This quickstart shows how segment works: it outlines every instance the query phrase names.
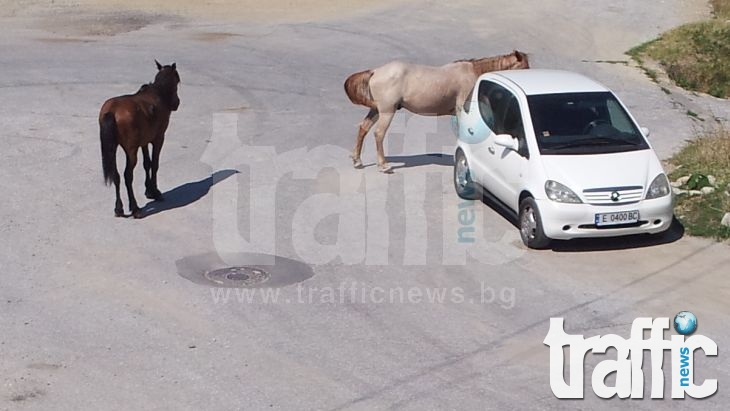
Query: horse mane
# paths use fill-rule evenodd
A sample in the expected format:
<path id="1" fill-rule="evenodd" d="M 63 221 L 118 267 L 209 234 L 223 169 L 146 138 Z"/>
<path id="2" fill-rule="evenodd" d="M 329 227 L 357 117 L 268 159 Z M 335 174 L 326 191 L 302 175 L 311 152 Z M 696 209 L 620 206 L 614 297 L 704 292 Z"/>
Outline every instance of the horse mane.
<path id="1" fill-rule="evenodd" d="M 523 61 L 527 67 L 529 67 L 528 56 L 526 53 L 515 50 L 511 53 L 503 55 L 489 57 L 457 60 L 453 63 L 467 62 L 472 64 L 472 69 L 477 76 L 487 72 L 508 69 L 509 67 L 502 64 L 507 60 L 512 57 L 517 59 L 518 62 Z"/>
<path id="2" fill-rule="evenodd" d="M 141 85 L 137 93 L 137 94 L 145 92 L 152 92 L 156 94 L 166 106 L 171 107 L 174 105 L 173 100 L 175 97 L 176 88 L 174 86 L 180 77 L 176 74 L 174 78 L 161 78 L 160 76 L 156 76 L 155 81 Z"/>

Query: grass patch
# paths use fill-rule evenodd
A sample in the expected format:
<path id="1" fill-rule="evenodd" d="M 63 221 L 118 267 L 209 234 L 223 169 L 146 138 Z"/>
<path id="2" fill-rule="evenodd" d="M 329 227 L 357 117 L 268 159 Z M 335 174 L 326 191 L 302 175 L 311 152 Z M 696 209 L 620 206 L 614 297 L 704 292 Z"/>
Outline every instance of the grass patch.
<path id="1" fill-rule="evenodd" d="M 723 98 L 730 98 L 730 0 L 710 0 L 714 16 L 712 20 L 684 25 L 664 33 L 658 38 L 635 47 L 627 52 L 652 80 L 656 81 L 656 73 L 643 63 L 650 59 L 658 62 L 677 85 L 683 88 L 706 93 Z M 679 195 L 676 199 L 675 214 L 690 235 L 709 237 L 725 240 L 730 238 L 730 227 L 721 226 L 720 222 L 725 213 L 730 211 L 730 129 L 722 129 L 691 141 L 669 160 L 673 170 L 669 175 L 670 180 L 675 181 L 680 177 L 691 176 L 690 184 L 706 185 L 708 175 L 715 176 L 714 192 L 699 196 Z M 705 121 L 692 111 L 687 109 L 686 113 L 689 117 Z M 662 88 L 665 93 L 669 94 L 669 90 Z"/>
<path id="2" fill-rule="evenodd" d="M 713 12 L 716 17 L 720 19 L 730 19 L 730 0 L 711 0 L 711 4 L 713 8 Z"/>
<path id="3" fill-rule="evenodd" d="M 686 113 L 689 117 L 702 121 L 705 121 L 699 115 L 691 110 L 687 110 Z"/>
<path id="4" fill-rule="evenodd" d="M 680 87 L 710 94 L 717 97 L 726 98 L 730 97 L 730 19 L 730 0 L 712 0 L 715 18 L 709 21 L 687 24 L 666 32 L 656 39 L 633 48 L 627 52 L 642 66 L 644 56 L 659 62 L 671 79 Z M 648 76 L 656 82 L 656 74 L 644 68 Z"/>
<path id="5" fill-rule="evenodd" d="M 693 196 L 681 195 L 676 198 L 675 214 L 690 235 L 723 239 L 730 239 L 730 227 L 721 226 L 720 222 L 724 214 L 730 211 L 730 196 L 725 193 L 730 183 L 730 130 L 723 129 L 706 136 L 700 137 L 691 142 L 669 160 L 675 170 L 669 175 L 670 180 L 674 181 L 681 177 L 689 175 L 713 175 L 716 179 L 716 189 L 713 193 L 701 196 Z"/>
<path id="6" fill-rule="evenodd" d="M 636 60 L 638 64 L 643 64 L 643 60 L 642 57 L 646 52 L 650 45 L 657 40 L 653 40 L 639 45 L 632 48 L 625 53 L 630 56 Z"/>

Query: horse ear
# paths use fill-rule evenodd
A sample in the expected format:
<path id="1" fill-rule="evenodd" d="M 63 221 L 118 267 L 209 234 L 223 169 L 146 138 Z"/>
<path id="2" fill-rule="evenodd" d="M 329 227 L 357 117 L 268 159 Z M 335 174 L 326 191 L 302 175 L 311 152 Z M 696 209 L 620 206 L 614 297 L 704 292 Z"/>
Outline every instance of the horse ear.
<path id="1" fill-rule="evenodd" d="M 522 61 L 522 52 L 521 54 L 518 50 L 514 50 L 513 52 L 518 62 L 521 61 Z"/>
<path id="2" fill-rule="evenodd" d="M 163 66 L 155 59 L 155 61 L 158 71 L 162 69 Z"/>
<path id="3" fill-rule="evenodd" d="M 176 64 L 174 61 L 171 65 L 171 67 L 174 71 L 176 68 Z"/>

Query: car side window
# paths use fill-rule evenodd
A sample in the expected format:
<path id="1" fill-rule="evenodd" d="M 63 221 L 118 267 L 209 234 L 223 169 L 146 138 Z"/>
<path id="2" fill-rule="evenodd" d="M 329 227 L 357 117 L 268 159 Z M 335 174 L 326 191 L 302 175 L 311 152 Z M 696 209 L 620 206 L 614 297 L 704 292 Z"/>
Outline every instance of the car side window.
<path id="1" fill-rule="evenodd" d="M 627 133 L 634 133 L 634 128 L 630 122 L 629 118 L 625 115 L 623 111 L 619 105 L 618 101 L 612 99 L 607 101 L 607 107 L 608 114 L 611 119 L 610 123 L 617 129 L 622 132 Z"/>
<path id="2" fill-rule="evenodd" d="M 484 79 L 480 84 L 478 94 L 479 110 L 484 123 L 496 134 L 508 134 L 518 139 L 519 145 L 518 153 L 524 157 L 529 157 L 521 111 L 516 96 L 502 86 Z"/>
<path id="3" fill-rule="evenodd" d="M 501 87 L 493 83 L 485 80 L 479 84 L 478 101 L 479 111 L 483 121 L 493 132 L 497 132 L 495 128 L 496 126 L 494 108 L 495 110 L 495 104 L 499 105 L 502 97 L 498 90 L 495 90 L 495 87 Z"/>
<path id="4" fill-rule="evenodd" d="M 524 157 L 529 157 L 524 127 L 521 112 L 517 98 L 514 95 L 510 94 L 502 125 L 504 134 L 508 134 L 517 139 L 519 144 L 518 153 Z"/>

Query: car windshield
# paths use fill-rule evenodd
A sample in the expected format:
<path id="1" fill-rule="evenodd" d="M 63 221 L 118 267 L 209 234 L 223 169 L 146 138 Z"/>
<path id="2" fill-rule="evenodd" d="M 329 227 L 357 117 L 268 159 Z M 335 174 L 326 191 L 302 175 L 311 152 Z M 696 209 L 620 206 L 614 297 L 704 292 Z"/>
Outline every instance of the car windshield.
<path id="1" fill-rule="evenodd" d="M 572 93 L 537 95 L 527 97 L 537 143 L 542 154 L 599 154 L 649 149 L 648 145 L 634 123 L 613 94 L 609 92 L 588 92 L 584 93 Z"/>

